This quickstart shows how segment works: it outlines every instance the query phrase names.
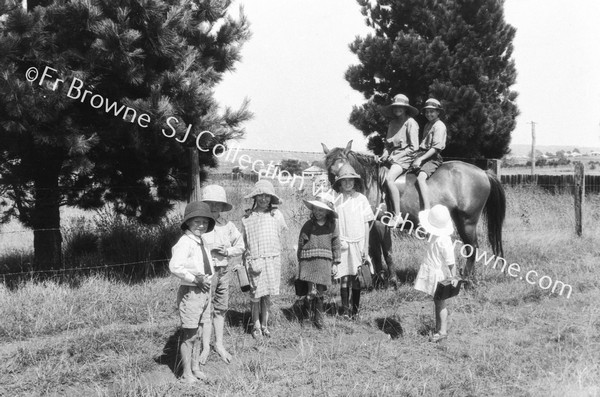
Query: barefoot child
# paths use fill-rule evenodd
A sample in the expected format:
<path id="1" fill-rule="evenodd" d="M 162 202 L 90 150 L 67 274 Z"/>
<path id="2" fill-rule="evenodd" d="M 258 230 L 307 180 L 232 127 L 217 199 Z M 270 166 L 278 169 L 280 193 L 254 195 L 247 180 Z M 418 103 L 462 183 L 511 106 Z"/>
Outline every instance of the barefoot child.
<path id="1" fill-rule="evenodd" d="M 331 275 L 337 273 L 337 266 L 340 261 L 340 245 L 339 232 L 336 221 L 337 215 L 334 210 L 333 197 L 326 193 L 321 193 L 313 201 L 302 200 L 312 213 L 310 218 L 301 229 L 298 246 L 299 279 L 308 282 L 308 297 L 313 314 L 314 324 L 319 329 L 324 328 L 323 311 L 323 294 L 331 284 Z"/>
<path id="2" fill-rule="evenodd" d="M 426 181 L 442 163 L 443 159 L 439 153 L 445 148 L 447 135 L 446 126 L 439 118 L 444 112 L 440 102 L 433 98 L 431 98 L 426 101 L 423 111 L 428 121 L 424 128 L 424 137 L 415 155 L 416 159 L 413 161 L 412 166 L 417 171 L 417 181 L 425 210 L 430 209 L 430 204 L 429 189 Z"/>
<path id="3" fill-rule="evenodd" d="M 335 198 L 335 209 L 337 213 L 341 244 L 341 257 L 335 278 L 341 280 L 340 292 L 342 307 L 342 316 L 354 318 L 358 312 L 361 292 L 357 277 L 358 266 L 362 265 L 362 259 L 368 254 L 369 238 L 369 221 L 374 220 L 374 215 L 366 197 L 356 190 L 362 191 L 362 180 L 350 164 L 345 164 L 340 169 L 333 185 L 333 189 L 338 193 Z M 349 287 L 352 287 L 352 311 L 349 310 Z"/>
<path id="4" fill-rule="evenodd" d="M 225 189 L 217 185 L 206 185 L 202 191 L 202 201 L 209 205 L 216 223 L 213 231 L 204 234 L 202 238 L 209 248 L 215 270 L 212 282 L 212 292 L 213 324 L 215 332 L 215 342 L 214 349 L 224 362 L 229 364 L 232 358 L 230 353 L 223 346 L 224 317 L 228 307 L 230 274 L 229 267 L 230 262 L 233 257 L 241 256 L 245 249 L 243 239 L 241 234 L 233 223 L 226 220 L 221 216 L 221 212 L 229 211 L 233 208 L 231 204 L 227 202 Z M 210 351 L 206 349 L 200 354 L 200 364 L 205 364 Z M 210 326 L 207 334 L 210 341 Z"/>
<path id="5" fill-rule="evenodd" d="M 434 296 L 439 282 L 446 279 L 453 278 L 452 285 L 456 286 L 458 282 L 456 278 L 456 270 L 453 245 L 450 236 L 453 231 L 453 224 L 447 207 L 440 205 L 436 205 L 429 210 L 422 211 L 418 214 L 421 225 L 431 236 L 426 254 L 416 277 L 414 288 L 430 295 Z M 447 337 L 447 321 L 448 315 L 447 300 L 434 300 L 436 324 L 435 332 L 432 338 L 432 342 L 439 342 Z"/>
<path id="6" fill-rule="evenodd" d="M 282 233 L 287 227 L 281 212 L 272 206 L 279 204 L 281 200 L 275 193 L 273 186 L 269 181 L 263 179 L 258 181 L 251 192 L 246 198 L 254 198 L 253 206 L 242 219 L 242 232 L 246 248 L 245 259 L 251 288 L 250 295 L 253 326 L 252 335 L 256 340 L 262 336 L 270 337 L 268 326 L 269 308 L 271 304 L 270 296 L 279 294 L 281 270 L 281 245 L 280 241 Z"/>
<path id="7" fill-rule="evenodd" d="M 169 263 L 170 272 L 181 280 L 177 296 L 177 304 L 182 325 L 183 333 L 182 342 L 180 346 L 180 355 L 183 368 L 182 380 L 188 383 L 192 383 L 199 379 L 206 379 L 206 375 L 200 371 L 198 361 L 200 350 L 198 336 L 203 335 L 203 349 L 209 349 L 209 340 L 206 336 L 210 329 L 211 300 L 210 296 L 211 282 L 213 271 L 212 265 L 201 237 L 205 233 L 213 230 L 215 223 L 209 205 L 201 202 L 191 202 L 186 206 L 181 228 L 185 233 L 172 248 L 172 257 Z"/>

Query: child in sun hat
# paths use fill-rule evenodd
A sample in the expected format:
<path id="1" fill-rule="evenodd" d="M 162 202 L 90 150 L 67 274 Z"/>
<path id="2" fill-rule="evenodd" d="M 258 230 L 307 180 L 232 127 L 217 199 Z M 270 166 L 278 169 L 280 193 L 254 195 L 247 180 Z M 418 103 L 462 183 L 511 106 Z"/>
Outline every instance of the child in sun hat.
<path id="1" fill-rule="evenodd" d="M 313 314 L 315 326 L 320 329 L 324 327 L 323 312 L 323 294 L 331 285 L 331 275 L 337 273 L 337 266 L 340 261 L 340 243 L 339 232 L 336 221 L 337 215 L 334 209 L 333 198 L 330 194 L 321 193 L 312 200 L 302 200 L 311 213 L 311 217 L 303 226 L 300 232 L 298 245 L 299 279 L 308 282 L 309 293 L 308 297 Z"/>
<path id="2" fill-rule="evenodd" d="M 384 142 L 384 151 L 380 161 L 391 163 L 386 178 L 386 184 L 393 204 L 393 208 L 397 221 L 400 217 L 400 195 L 395 185 L 395 180 L 402 174 L 409 169 L 414 159 L 414 155 L 417 150 L 419 143 L 419 124 L 412 118 L 419 113 L 418 110 L 409 104 L 409 100 L 406 95 L 399 94 L 394 97 L 393 103 L 384 108 L 382 113 L 387 116 L 393 118 L 390 122 Z M 395 224 L 398 222 L 393 222 L 390 224 Z"/>
<path id="3" fill-rule="evenodd" d="M 224 362 L 230 363 L 232 356 L 223 346 L 224 317 L 228 308 L 230 275 L 229 266 L 233 258 L 242 255 L 245 249 L 242 235 L 233 223 L 224 219 L 220 213 L 232 210 L 233 206 L 227 202 L 225 189 L 218 185 L 207 185 L 202 190 L 202 201 L 209 205 L 216 222 L 213 231 L 204 234 L 202 238 L 210 250 L 215 271 L 212 284 L 213 325 L 215 330 L 215 342 L 214 349 Z M 208 358 L 209 350 L 203 350 L 200 356 L 200 363 L 204 364 Z M 208 333 L 210 340 L 210 326 Z"/>
<path id="4" fill-rule="evenodd" d="M 445 113 L 438 99 L 430 98 L 425 103 L 423 111 L 428 121 L 424 128 L 424 137 L 420 144 L 418 151 L 415 154 L 415 159 L 412 164 L 412 168 L 416 170 L 417 176 L 417 181 L 424 205 L 424 209 L 429 209 L 430 205 L 429 190 L 426 181 L 435 171 L 441 165 L 443 160 L 440 153 L 445 147 L 447 135 L 446 127 L 439 117 Z"/>
<path id="5" fill-rule="evenodd" d="M 356 190 L 362 191 L 362 180 L 350 164 L 344 164 L 339 170 L 332 188 L 337 192 L 334 202 L 338 218 L 341 246 L 341 256 L 335 277 L 341 280 L 340 291 L 343 317 L 354 317 L 358 314 L 361 290 L 356 276 L 358 269 L 368 252 L 369 240 L 369 222 L 374 220 L 374 214 L 366 197 Z M 352 311 L 349 310 L 350 286 L 352 290 Z"/>
<path id="6" fill-rule="evenodd" d="M 273 206 L 281 203 L 281 199 L 276 195 L 273 186 L 269 181 L 262 179 L 257 182 L 251 192 L 246 197 L 254 200 L 252 209 L 247 212 L 242 219 L 242 233 L 246 248 L 245 259 L 251 288 L 250 295 L 253 326 L 252 337 L 257 338 L 264 336 L 271 336 L 268 327 L 269 309 L 271 304 L 270 296 L 279 294 L 281 267 L 281 240 L 282 232 L 288 228 L 281 212 Z"/>
<path id="7" fill-rule="evenodd" d="M 198 336 L 202 335 L 203 349 L 209 349 L 209 341 L 211 322 L 211 299 L 210 295 L 212 275 L 214 271 L 208 252 L 202 239 L 204 233 L 212 231 L 215 225 L 215 220 L 208 204 L 200 202 L 192 202 L 186 205 L 181 228 L 185 233 L 172 248 L 172 257 L 169 263 L 169 271 L 181 280 L 177 296 L 177 303 L 183 331 L 183 336 L 180 348 L 180 355 L 183 366 L 183 373 L 182 380 L 188 383 L 194 382 L 198 379 L 206 379 L 206 375 L 200 371 L 199 364 L 200 347 L 198 341 Z"/>
<path id="8" fill-rule="evenodd" d="M 436 205 L 429 210 L 419 212 L 419 219 L 422 227 L 431 235 L 427 251 L 416 277 L 414 288 L 433 296 L 438 286 L 438 282 L 452 278 L 452 286 L 457 285 L 454 249 L 450 236 L 454 230 L 452 221 L 447 207 L 440 205 Z M 447 337 L 447 324 L 448 312 L 446 299 L 440 300 L 434 299 L 436 326 L 432 341 L 437 342 Z"/>

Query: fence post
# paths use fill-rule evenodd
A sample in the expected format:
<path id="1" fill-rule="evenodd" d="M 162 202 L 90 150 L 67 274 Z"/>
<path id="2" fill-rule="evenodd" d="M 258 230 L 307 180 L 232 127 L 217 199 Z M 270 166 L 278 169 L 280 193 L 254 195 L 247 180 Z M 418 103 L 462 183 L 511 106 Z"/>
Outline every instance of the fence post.
<path id="1" fill-rule="evenodd" d="M 493 171 L 498 178 L 499 180 L 501 177 L 501 160 L 499 159 L 489 159 L 488 161 L 487 168 Z"/>
<path id="2" fill-rule="evenodd" d="M 585 190 L 585 183 L 584 166 L 582 162 L 575 162 L 574 181 L 574 191 L 575 225 L 576 232 L 578 236 L 582 236 L 582 221 L 583 209 Z"/>

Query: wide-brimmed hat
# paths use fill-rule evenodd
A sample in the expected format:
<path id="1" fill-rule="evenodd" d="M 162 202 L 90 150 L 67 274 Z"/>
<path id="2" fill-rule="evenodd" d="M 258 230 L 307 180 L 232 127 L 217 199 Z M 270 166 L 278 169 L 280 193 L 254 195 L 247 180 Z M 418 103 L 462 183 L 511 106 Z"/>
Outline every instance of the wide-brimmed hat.
<path id="1" fill-rule="evenodd" d="M 199 201 L 187 203 L 184 213 L 184 217 L 180 226 L 182 230 L 186 230 L 187 228 L 186 222 L 191 219 L 195 217 L 203 217 L 209 219 L 209 224 L 206 232 L 212 231 L 215 225 L 215 220 L 213 216 L 209 204 Z"/>
<path id="2" fill-rule="evenodd" d="M 267 194 L 272 197 L 271 204 L 280 204 L 282 200 L 276 195 L 273 185 L 269 181 L 262 179 L 255 183 L 252 191 L 244 198 L 253 198 L 258 195 L 263 194 Z"/>
<path id="3" fill-rule="evenodd" d="M 350 164 L 346 163 L 340 168 L 333 184 L 334 189 L 339 186 L 339 182 L 343 179 L 355 179 L 355 190 L 362 191 L 363 186 L 363 182 L 361 177 L 354 169 Z"/>
<path id="4" fill-rule="evenodd" d="M 409 100 L 407 96 L 403 94 L 398 94 L 393 98 L 393 102 L 389 105 L 383 108 L 382 113 L 389 117 L 394 117 L 393 108 L 396 107 L 405 107 L 407 110 L 407 114 L 412 117 L 416 116 L 419 112 L 417 109 L 409 104 Z"/>
<path id="5" fill-rule="evenodd" d="M 315 208 L 321 208 L 330 211 L 333 215 L 334 219 L 338 217 L 335 211 L 334 206 L 334 197 L 327 193 L 320 193 L 312 200 L 303 200 L 304 204 L 312 211 Z"/>
<path id="6" fill-rule="evenodd" d="M 436 110 L 438 111 L 440 116 L 444 114 L 445 112 L 441 104 L 438 100 L 433 98 L 429 98 L 425 103 L 425 105 L 422 110 L 424 114 L 426 109 L 431 109 Z"/>
<path id="7" fill-rule="evenodd" d="M 439 204 L 430 209 L 419 212 L 418 216 L 422 227 L 429 233 L 436 236 L 446 236 L 452 234 L 454 230 L 453 223 L 448 208 Z"/>
<path id="8" fill-rule="evenodd" d="M 202 201 L 205 202 L 211 201 L 212 202 L 218 202 L 223 204 L 223 208 L 222 211 L 229 211 L 234 207 L 229 203 L 227 202 L 225 189 L 218 185 L 206 185 L 202 190 Z"/>

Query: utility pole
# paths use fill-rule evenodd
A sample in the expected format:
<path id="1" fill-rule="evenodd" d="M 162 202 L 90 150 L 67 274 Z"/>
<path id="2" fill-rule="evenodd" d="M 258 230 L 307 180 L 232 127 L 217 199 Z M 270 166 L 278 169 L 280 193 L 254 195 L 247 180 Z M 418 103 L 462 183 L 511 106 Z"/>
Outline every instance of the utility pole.
<path id="1" fill-rule="evenodd" d="M 531 124 L 532 130 L 531 129 L 532 136 L 531 157 L 531 172 L 532 178 L 535 174 L 535 142 L 536 138 L 535 133 L 535 128 L 536 122 L 532 121 L 528 124 Z"/>

